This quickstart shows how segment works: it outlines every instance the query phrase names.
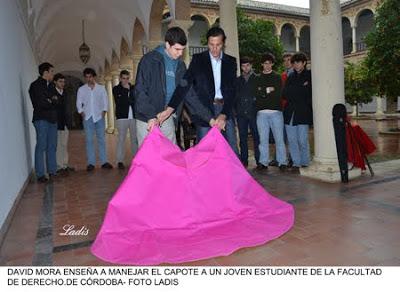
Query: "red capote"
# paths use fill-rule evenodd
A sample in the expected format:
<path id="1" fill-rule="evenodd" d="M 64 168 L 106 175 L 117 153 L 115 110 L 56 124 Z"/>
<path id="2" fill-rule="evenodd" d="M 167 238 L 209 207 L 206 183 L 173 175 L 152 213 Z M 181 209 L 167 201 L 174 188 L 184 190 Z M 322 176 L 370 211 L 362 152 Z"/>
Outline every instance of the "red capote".
<path id="1" fill-rule="evenodd" d="M 348 162 L 353 163 L 353 166 L 365 170 L 366 168 L 365 164 L 364 157 L 372 153 L 376 150 L 376 146 L 366 133 L 362 129 L 359 125 L 355 124 L 353 126 L 350 122 L 346 122 L 346 136 L 347 152 Z"/>

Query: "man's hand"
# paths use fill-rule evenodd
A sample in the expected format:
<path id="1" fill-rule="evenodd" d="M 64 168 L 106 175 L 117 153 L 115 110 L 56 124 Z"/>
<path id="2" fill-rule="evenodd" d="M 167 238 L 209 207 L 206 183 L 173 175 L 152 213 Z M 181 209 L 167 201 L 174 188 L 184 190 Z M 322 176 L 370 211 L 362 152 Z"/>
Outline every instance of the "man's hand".
<path id="1" fill-rule="evenodd" d="M 221 130 L 225 130 L 226 122 L 226 116 L 227 115 L 222 114 L 218 115 L 218 116 L 216 120 L 216 126 Z"/>
<path id="2" fill-rule="evenodd" d="M 153 119 L 148 120 L 147 129 L 149 132 L 153 130 L 154 126 L 155 126 L 159 125 L 159 121 L 155 118 Z"/>
<path id="3" fill-rule="evenodd" d="M 174 111 L 174 109 L 170 107 L 167 107 L 164 111 L 157 114 L 157 118 L 160 124 L 161 125 L 164 121 L 168 119 Z"/>
<path id="4" fill-rule="evenodd" d="M 213 117 L 209 122 L 210 127 L 212 127 L 216 125 L 216 121 Z"/>
<path id="5" fill-rule="evenodd" d="M 85 112 L 82 112 L 81 115 L 83 120 L 85 120 Z"/>

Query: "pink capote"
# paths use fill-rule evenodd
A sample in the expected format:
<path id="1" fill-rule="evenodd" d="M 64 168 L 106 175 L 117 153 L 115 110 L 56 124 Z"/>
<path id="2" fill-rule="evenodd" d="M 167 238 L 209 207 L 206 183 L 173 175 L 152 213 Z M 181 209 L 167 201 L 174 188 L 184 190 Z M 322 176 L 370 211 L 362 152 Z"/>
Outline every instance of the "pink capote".
<path id="1" fill-rule="evenodd" d="M 122 264 L 148 265 L 152 264 L 185 262 L 230 254 L 239 248 L 258 245 L 279 237 L 290 229 L 294 222 L 294 209 L 291 205 L 272 196 L 249 175 L 217 128 L 212 128 L 197 146 L 183 152 L 163 135 L 159 128 L 154 128 L 152 132 L 147 136 L 133 161 L 126 177 L 109 203 L 103 224 L 91 249 L 92 253 L 105 261 Z"/>

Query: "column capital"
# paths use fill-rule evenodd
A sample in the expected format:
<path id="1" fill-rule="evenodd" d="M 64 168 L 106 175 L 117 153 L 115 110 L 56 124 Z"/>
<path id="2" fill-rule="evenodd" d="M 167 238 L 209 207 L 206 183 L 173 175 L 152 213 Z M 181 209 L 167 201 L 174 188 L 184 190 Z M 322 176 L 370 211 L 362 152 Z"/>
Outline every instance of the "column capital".
<path id="1" fill-rule="evenodd" d="M 108 82 L 112 81 L 112 75 L 106 75 L 104 78 L 105 81 Z"/>
<path id="2" fill-rule="evenodd" d="M 119 78 L 120 70 L 114 70 L 110 72 L 112 78 L 115 78 L 117 75 Z"/>

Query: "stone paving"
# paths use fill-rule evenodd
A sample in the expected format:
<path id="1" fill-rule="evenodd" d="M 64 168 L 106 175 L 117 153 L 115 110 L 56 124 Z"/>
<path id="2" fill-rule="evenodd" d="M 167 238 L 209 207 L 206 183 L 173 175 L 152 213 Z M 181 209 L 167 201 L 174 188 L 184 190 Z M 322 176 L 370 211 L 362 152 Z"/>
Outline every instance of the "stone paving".
<path id="1" fill-rule="evenodd" d="M 312 180 L 291 172 L 281 173 L 274 167 L 264 173 L 255 173 L 250 165 L 249 170 L 254 176 L 271 194 L 294 205 L 296 212 L 296 219 L 294 227 L 282 237 L 260 246 L 241 249 L 228 256 L 187 263 L 182 265 L 361 265 L 400 265 L 400 160 L 396 160 L 374 164 L 375 175 L 372 179 L 367 173 L 348 184 L 330 184 Z M 78 171 L 67 176 L 60 177 L 47 184 L 29 183 L 15 212 L 8 232 L 0 250 L 0 265 L 110 265 L 93 256 L 89 251 L 89 246 L 94 239 L 100 226 L 109 200 L 126 174 L 126 170 L 104 170 L 97 167 L 91 174 L 85 171 L 84 135 L 82 131 L 72 131 L 69 146 L 71 163 Z M 398 155 L 400 151 L 399 145 L 400 137 L 378 135 L 378 129 L 395 125 L 399 121 L 358 121 L 378 146 L 378 153 Z M 76 230 L 83 228 L 88 229 L 87 235 L 71 236 L 60 235 L 67 224 L 74 225 Z M 115 136 L 107 134 L 107 143 L 110 160 L 115 166 Z M 127 151 L 127 164 L 129 155 Z"/>

